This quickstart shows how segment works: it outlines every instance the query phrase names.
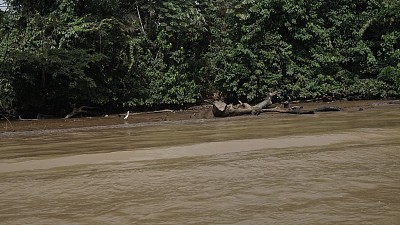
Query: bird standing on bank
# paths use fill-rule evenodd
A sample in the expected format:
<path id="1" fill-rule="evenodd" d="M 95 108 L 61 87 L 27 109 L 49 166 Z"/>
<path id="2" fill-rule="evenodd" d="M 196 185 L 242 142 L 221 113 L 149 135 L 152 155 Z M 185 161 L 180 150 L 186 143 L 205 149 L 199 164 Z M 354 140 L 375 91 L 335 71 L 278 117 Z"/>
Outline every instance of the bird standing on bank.
<path id="1" fill-rule="evenodd" d="M 126 116 L 125 114 L 124 120 L 125 120 L 129 117 L 130 113 L 130 111 L 127 111 Z"/>

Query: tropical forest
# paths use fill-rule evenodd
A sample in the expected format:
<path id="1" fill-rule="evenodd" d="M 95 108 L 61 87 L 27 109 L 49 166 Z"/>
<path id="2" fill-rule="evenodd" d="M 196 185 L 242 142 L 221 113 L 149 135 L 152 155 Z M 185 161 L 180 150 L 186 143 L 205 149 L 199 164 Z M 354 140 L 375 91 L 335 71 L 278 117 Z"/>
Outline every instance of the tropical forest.
<path id="1" fill-rule="evenodd" d="M 278 93 L 275 97 L 277 101 L 314 99 L 326 96 L 336 99 L 375 99 L 400 97 L 400 0 L 394 0 L 219 0 L 31 0 L 5 0 L 0 12 L 0 113 L 6 116 L 46 114 L 65 116 L 71 109 L 71 104 L 96 107 L 105 111 L 134 110 L 150 110 L 166 108 L 183 108 L 204 102 L 204 100 L 219 96 L 231 101 L 258 102 L 268 93 L 273 91 Z"/>

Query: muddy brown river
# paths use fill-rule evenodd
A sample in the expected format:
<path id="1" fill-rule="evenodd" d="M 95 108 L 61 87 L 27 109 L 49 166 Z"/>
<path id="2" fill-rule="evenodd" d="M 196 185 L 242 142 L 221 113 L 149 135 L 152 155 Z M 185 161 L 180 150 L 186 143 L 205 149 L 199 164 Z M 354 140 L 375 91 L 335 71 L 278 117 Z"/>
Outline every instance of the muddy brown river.
<path id="1" fill-rule="evenodd" d="M 0 136 L 0 224 L 389 224 L 400 224 L 400 107 L 391 107 L 384 110 L 369 110 L 357 112 L 322 113 L 313 115 L 297 115 L 273 118 L 267 116 L 173 122 L 164 122 L 142 126 L 126 124 L 122 127 L 81 130 L 67 132 L 25 136 Z"/>

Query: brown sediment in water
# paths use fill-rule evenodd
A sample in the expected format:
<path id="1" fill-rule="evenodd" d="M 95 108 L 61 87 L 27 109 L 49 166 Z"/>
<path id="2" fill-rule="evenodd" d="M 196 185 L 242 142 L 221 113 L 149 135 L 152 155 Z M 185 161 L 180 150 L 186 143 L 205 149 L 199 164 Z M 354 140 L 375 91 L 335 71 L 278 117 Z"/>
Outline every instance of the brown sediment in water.
<path id="1" fill-rule="evenodd" d="M 4 119 L 0 120 L 0 137 L 15 136 L 37 135 L 53 133 L 67 132 L 73 130 L 89 130 L 111 128 L 120 128 L 136 126 L 144 126 L 153 124 L 184 121 L 186 122 L 213 119 L 211 105 L 202 105 L 187 110 L 158 112 L 158 113 L 147 112 L 139 113 L 132 113 L 127 120 L 117 115 L 110 115 L 106 117 L 91 117 L 73 118 L 65 119 L 65 118 L 23 121 L 21 120 L 14 120 L 8 121 Z M 292 103 L 291 106 L 302 106 L 304 110 L 309 110 L 324 106 L 334 106 L 342 108 L 345 111 L 355 111 L 373 109 L 383 109 L 393 105 L 387 104 L 391 101 L 374 101 L 339 101 L 330 103 L 322 102 L 300 103 Z M 262 113 L 261 117 L 285 117 L 294 115 L 274 113 Z M 255 116 L 241 116 L 233 118 L 223 118 L 226 119 L 248 119 Z M 276 104 L 274 105 L 283 108 L 284 105 Z M 394 105 L 399 106 L 399 104 Z"/>
<path id="2" fill-rule="evenodd" d="M 190 111 L 175 112 L 175 121 L 170 117 L 165 117 L 168 113 L 131 115 L 127 121 L 120 117 L 76 119 L 76 123 L 85 126 L 0 133 L 0 217 L 3 224 L 110 224 L 110 220 L 117 224 L 188 224 L 212 224 L 217 221 L 224 224 L 398 224 L 400 204 L 399 191 L 400 128 L 399 105 L 387 105 L 383 102 L 341 102 L 328 105 L 342 107 L 344 112 L 329 112 L 310 115 L 296 115 L 265 113 L 260 116 L 240 116 L 232 118 L 205 119 L 200 117 L 181 117 Z M 305 110 L 328 104 L 311 103 L 303 106 Z M 160 114 L 171 121 L 155 119 Z M 116 120 L 114 126 L 108 119 Z M 2 138 L 10 133 L 12 138 Z M 88 120 L 95 125 L 89 126 Z M 70 122 L 74 120 L 59 120 Z"/>

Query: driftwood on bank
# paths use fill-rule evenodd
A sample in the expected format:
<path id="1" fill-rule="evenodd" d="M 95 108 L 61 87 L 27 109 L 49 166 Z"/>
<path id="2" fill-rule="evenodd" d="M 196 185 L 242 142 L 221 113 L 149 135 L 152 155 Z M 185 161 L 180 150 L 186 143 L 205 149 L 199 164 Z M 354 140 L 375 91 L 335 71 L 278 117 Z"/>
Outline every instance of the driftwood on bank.
<path id="1" fill-rule="evenodd" d="M 302 107 L 294 107 L 287 109 L 274 108 L 272 109 L 263 109 L 262 112 L 274 112 L 279 113 L 298 114 L 314 114 L 317 112 L 326 112 L 341 111 L 341 108 L 333 106 L 324 106 L 311 110 L 303 110 Z"/>
<path id="2" fill-rule="evenodd" d="M 266 96 L 265 100 L 260 103 L 256 105 L 252 106 L 247 103 L 242 103 L 235 105 L 231 104 L 227 104 L 222 101 L 214 101 L 212 110 L 214 117 L 224 117 L 237 116 L 241 115 L 250 114 L 257 115 L 264 112 L 274 112 L 278 113 L 299 114 L 313 114 L 317 112 L 342 111 L 339 107 L 331 106 L 324 106 L 311 110 L 303 110 L 302 107 L 294 107 L 282 109 L 278 108 L 268 109 L 264 109 L 268 106 L 272 105 L 271 98 L 277 93 L 273 92 L 275 93 L 270 93 Z"/>
<path id="3" fill-rule="evenodd" d="M 334 106 L 324 106 L 317 108 L 312 111 L 317 112 L 328 112 L 337 111 L 341 111 L 342 109 L 338 107 Z"/>
<path id="4" fill-rule="evenodd" d="M 118 114 L 119 117 L 123 117 L 127 119 L 129 116 L 130 115 L 148 114 L 164 113 L 169 112 L 171 113 L 176 112 L 174 110 L 166 109 L 162 110 L 160 110 L 145 112 L 141 112 L 131 113 L 130 111 L 126 112 L 128 113 Z"/>
<path id="5" fill-rule="evenodd" d="M 279 113 L 296 114 L 313 114 L 315 113 L 314 110 L 310 110 L 294 109 L 281 109 L 278 107 L 279 108 L 267 109 L 263 109 L 262 112 L 272 112 Z"/>
<path id="6" fill-rule="evenodd" d="M 18 120 L 21 121 L 36 121 L 39 119 L 35 118 L 37 119 L 25 119 L 20 116 L 19 116 Z"/>
<path id="7" fill-rule="evenodd" d="M 252 106 L 247 103 L 245 103 L 239 102 L 241 103 L 236 105 L 230 104 L 229 105 L 222 101 L 215 101 L 213 104 L 212 112 L 215 117 L 226 117 L 242 115 L 249 114 L 257 115 L 261 113 L 263 108 L 272 105 L 272 101 L 271 98 L 277 93 L 273 92 L 275 93 L 268 93 L 266 97 L 263 101 L 256 105 Z"/>
<path id="8" fill-rule="evenodd" d="M 85 114 L 89 113 L 88 109 L 96 109 L 96 107 L 82 106 L 78 108 L 77 109 L 76 104 L 70 104 L 70 105 L 72 109 L 72 111 L 66 116 L 64 117 L 67 118 L 71 118 L 85 113 Z"/>

